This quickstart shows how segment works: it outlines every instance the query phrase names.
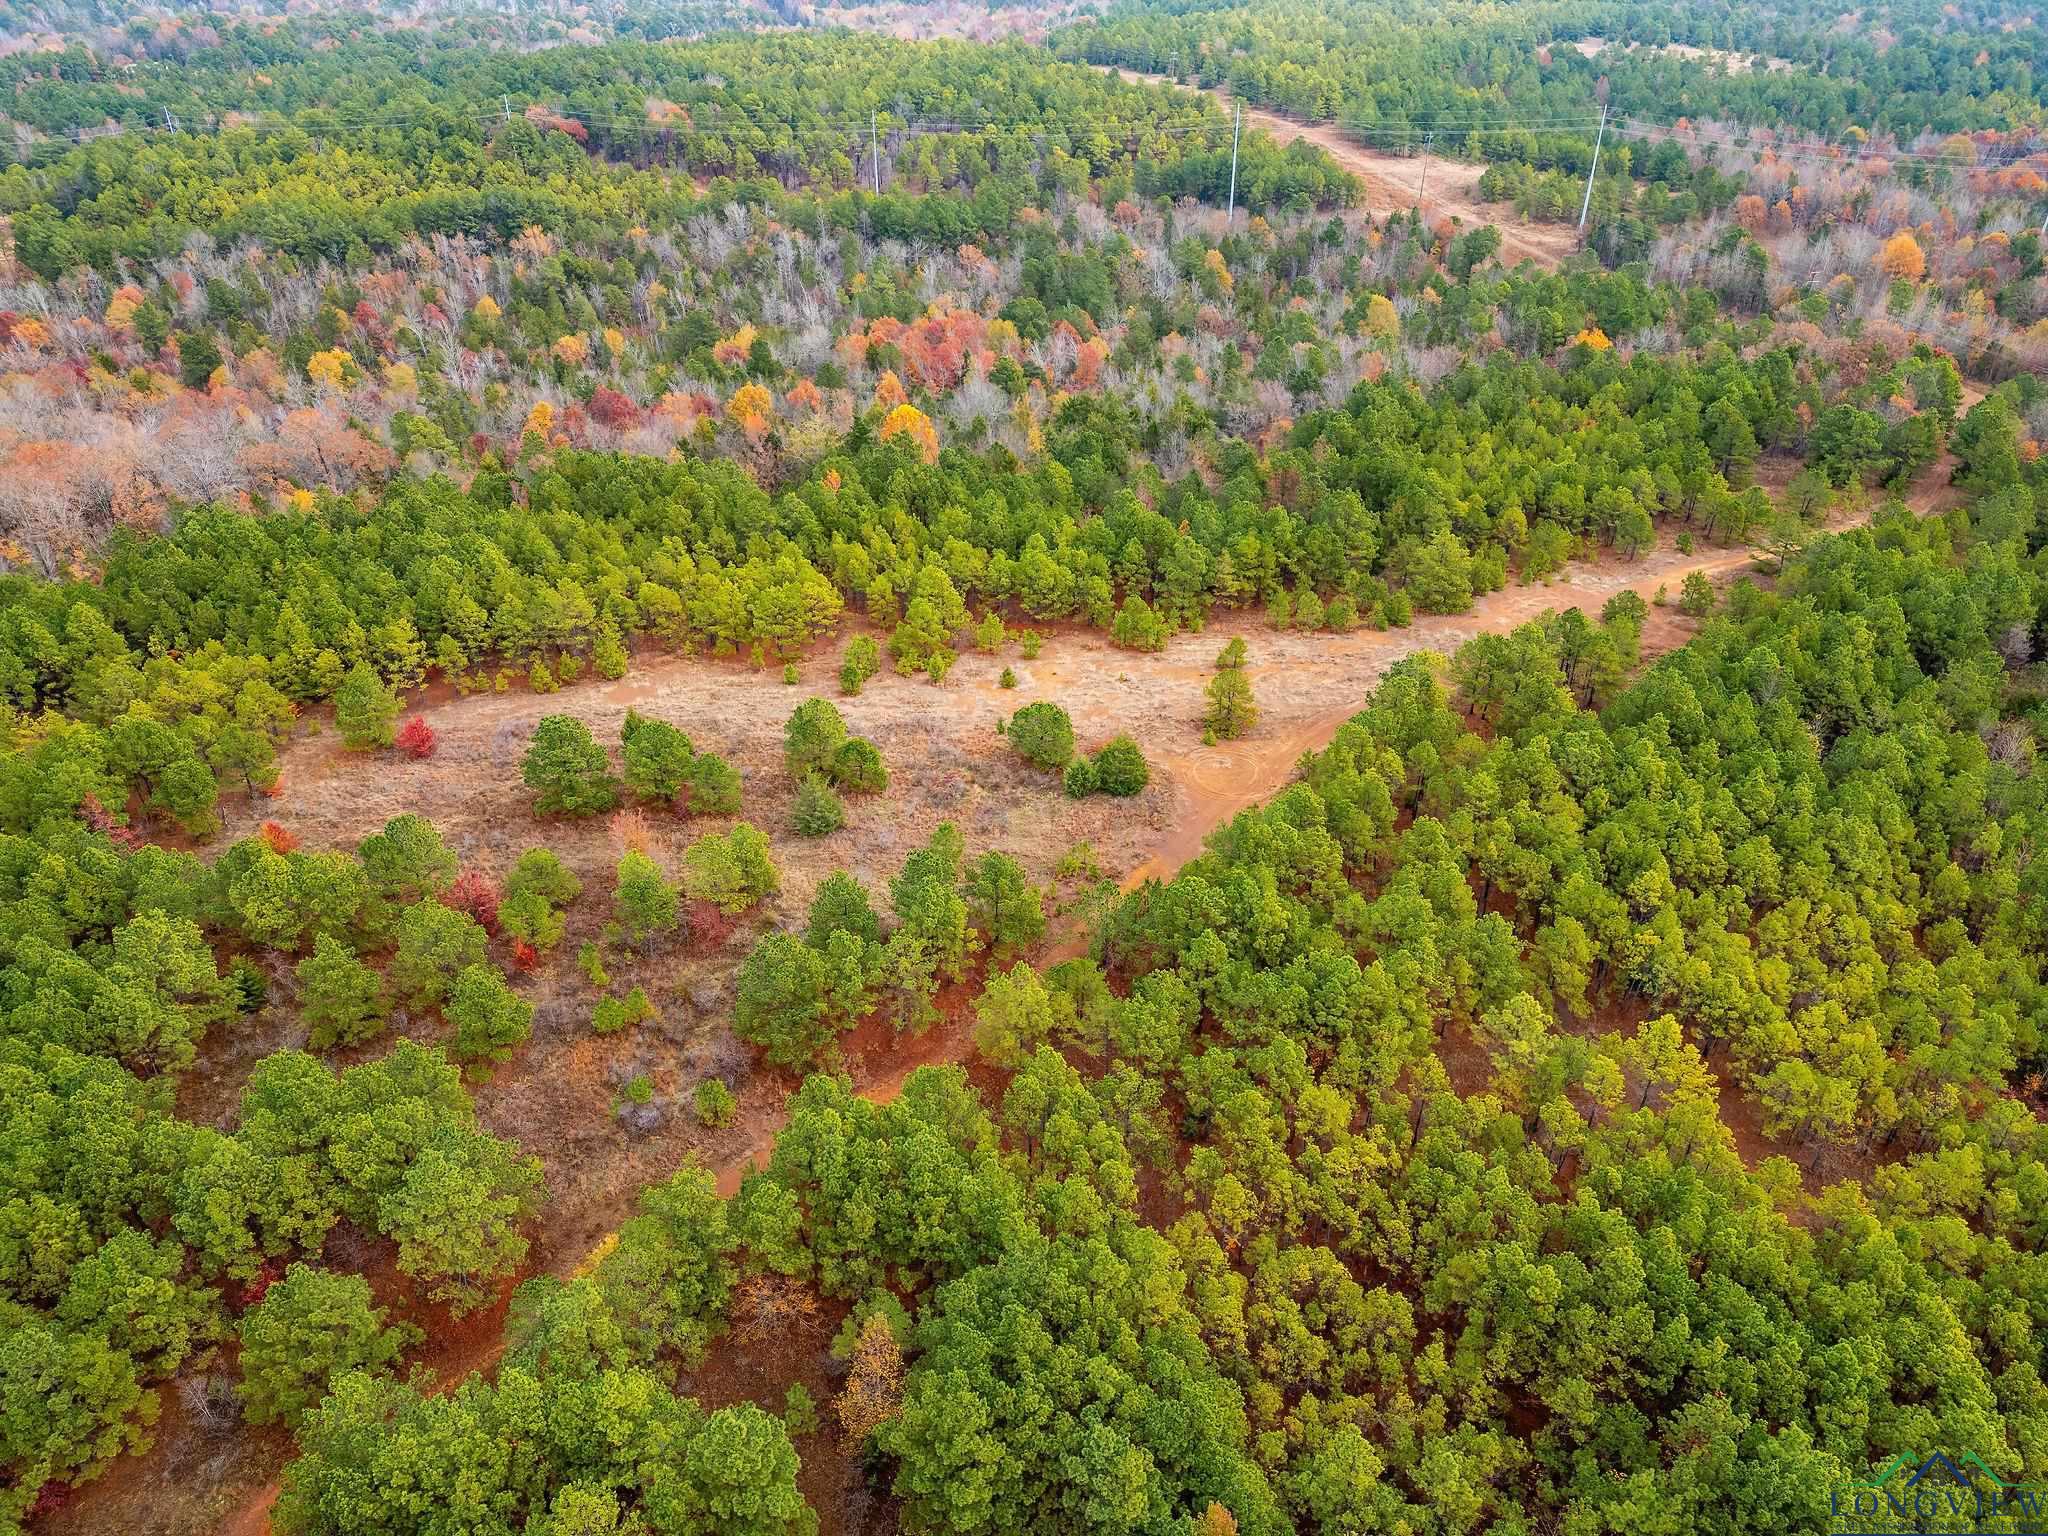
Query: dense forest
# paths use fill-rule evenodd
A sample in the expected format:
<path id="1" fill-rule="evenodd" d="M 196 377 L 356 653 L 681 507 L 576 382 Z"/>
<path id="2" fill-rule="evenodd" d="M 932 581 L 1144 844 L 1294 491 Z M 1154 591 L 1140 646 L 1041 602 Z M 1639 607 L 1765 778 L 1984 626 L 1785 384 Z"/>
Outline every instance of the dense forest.
<path id="1" fill-rule="evenodd" d="M 0 178 L 0 210 L 13 218 L 20 258 L 47 278 L 76 265 L 172 255 L 195 229 L 221 242 L 246 236 L 299 256 L 389 250 L 411 236 L 513 234 L 535 224 L 567 239 L 677 221 L 698 202 L 698 180 L 760 198 L 793 187 L 874 195 L 940 189 L 963 194 L 948 223 L 925 229 L 915 206 L 898 211 L 905 232 L 989 237 L 1055 185 L 1077 190 L 1117 169 L 1143 196 L 1221 195 L 1229 178 L 1228 124 L 1210 103 L 1052 64 L 1040 50 L 805 36 L 709 41 L 677 49 L 636 42 L 520 53 L 472 49 L 457 32 L 440 33 L 427 60 L 408 39 L 330 49 L 310 34 L 231 32 L 198 59 L 141 67 L 122 80 L 71 79 L 62 67 L 16 81 L 13 112 L 35 149 Z M 1313 155 L 1286 154 L 1255 139 L 1242 174 L 1247 204 L 1342 202 L 1345 180 Z M 882 134 L 891 153 L 887 186 L 877 186 Z M 103 124 L 116 132 L 71 142 Z M 735 94 L 731 80 L 765 82 Z"/>
<path id="2" fill-rule="evenodd" d="M 1362 127 L 1571 120 L 1590 129 L 1603 103 L 1622 116 L 1708 118 L 1861 137 L 2041 127 L 2042 40 L 2037 29 L 2001 27 L 2001 6 L 1904 3 L 1873 8 L 1847 27 L 1832 8 L 1799 2 L 1763 7 L 1711 4 L 1674 8 L 1591 0 L 1553 0 L 1509 7 L 1369 3 L 1319 7 L 1264 0 L 1224 5 L 1211 0 L 1127 0 L 1062 36 L 1060 50 L 1098 62 L 1230 85 L 1235 94 L 1303 116 L 1335 119 Z"/>
<path id="3" fill-rule="evenodd" d="M 2048 780 L 2048 497 L 2039 32 L 1980 5 L 1667 9 L 1585 0 L 1475 8 L 1153 0 L 988 14 L 999 41 L 900 41 L 901 7 L 282 7 L 227 16 L 81 2 L 5 8 L 0 346 L 0 1532 L 961 1533 L 1843 1532 L 1834 1503 L 1938 1452 L 2005 1493 L 2048 1485 Z M 1475 200 L 1454 218 L 1386 189 L 1419 137 Z M 1499 224 L 1569 226 L 1586 200 L 1584 244 L 1510 262 Z M 1250 119 L 1233 155 L 1229 97 L 1338 132 L 1315 142 Z"/>

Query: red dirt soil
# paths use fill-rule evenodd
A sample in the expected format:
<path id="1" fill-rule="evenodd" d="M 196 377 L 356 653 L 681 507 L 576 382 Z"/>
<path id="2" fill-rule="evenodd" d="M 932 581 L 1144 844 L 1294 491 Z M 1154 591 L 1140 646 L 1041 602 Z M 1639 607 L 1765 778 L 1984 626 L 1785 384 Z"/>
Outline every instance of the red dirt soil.
<path id="1" fill-rule="evenodd" d="M 1132 655 L 1091 631 L 1058 634 L 1035 661 L 964 654 L 943 697 L 885 672 L 859 698 L 839 700 L 853 730 L 876 738 L 893 768 L 891 788 L 876 802 L 850 801 L 850 828 L 822 840 L 786 835 L 788 787 L 779 765 L 781 722 L 806 694 L 727 662 L 653 658 L 618 682 L 573 687 L 555 695 L 491 694 L 448 700 L 432 711 L 442 748 L 428 763 L 380 756 L 373 767 L 322 738 L 291 748 L 281 797 L 230 814 L 226 837 L 247 835 L 261 818 L 284 821 L 308 847 L 350 846 L 403 810 L 428 815 L 472 861 L 503 869 L 518 848 L 546 842 L 585 878 L 562 956 L 594 931 L 606 907 L 613 847 L 599 824 L 537 821 L 525 810 L 516 767 L 533 723 L 544 714 L 574 713 L 613 738 L 628 706 L 679 720 L 703 748 L 725 752 L 748 774 L 746 814 L 771 833 L 786 889 L 765 914 L 771 923 L 794 922 L 823 874 L 848 866 L 881 893 L 894 866 L 940 819 L 960 820 L 970 848 L 1005 847 L 1043 879 L 1062 850 L 1085 837 L 1129 889 L 1146 878 L 1168 880 L 1222 823 L 1291 783 L 1300 756 L 1326 744 L 1392 662 L 1425 649 L 1447 654 L 1480 633 L 1505 633 L 1555 609 L 1597 608 L 1620 591 L 1674 593 L 1690 571 L 1728 580 L 1752 563 L 1747 550 L 1679 552 L 1668 538 L 1640 559 L 1575 562 L 1550 583 L 1483 595 L 1466 615 L 1421 617 L 1405 631 L 1275 632 L 1241 614 L 1172 640 L 1161 655 Z M 761 1070 L 742 1077 L 738 1120 L 718 1135 L 686 1127 L 631 1143 L 588 1131 L 591 1083 L 603 1087 L 601 1061 L 636 1049 L 679 1088 L 685 1063 L 655 1042 L 577 1032 L 564 1041 L 536 1040 L 475 1092 L 486 1124 L 543 1156 L 553 1199 L 528 1272 L 574 1273 L 629 1213 L 640 1189 L 701 1156 L 727 1195 L 769 1155 L 792 1080 Z M 994 722 L 1036 698 L 1054 698 L 1072 713 L 1083 749 L 1126 729 L 1144 745 L 1155 772 L 1137 802 L 1071 801 L 1004 749 Z M 970 992 L 941 995 L 942 1020 L 919 1036 L 868 1025 L 845 1040 L 845 1065 L 859 1092 L 885 1103 L 917 1067 L 972 1057 Z M 163 1462 L 168 1426 L 155 1453 L 122 1463 L 67 1510 L 66 1531 L 196 1531 L 207 1526 L 162 1523 L 163 1489 L 142 1487 L 141 1464 Z M 1215 652 L 1231 634 L 1246 636 L 1262 719 L 1249 740 L 1204 747 L 1198 722 Z M 218 1492 L 239 1481 L 244 1501 L 218 1530 L 264 1536 L 276 1490 L 276 1453 L 220 1465 Z M 709 956 L 662 957 L 653 968 L 614 967 L 614 990 L 645 979 L 662 1007 L 704 973 L 730 975 L 751 939 Z M 461 1339 L 431 1343 L 424 1359 L 444 1386 L 494 1364 L 503 1344 L 498 1330 L 461 1329 Z M 1671 610 L 1654 609 L 1645 655 L 1676 648 L 1694 627 Z M 1907 499 L 1922 512 L 1952 503 L 1944 460 Z M 1080 927 L 1055 922 L 1034 961 L 1079 952 Z M 722 1009 L 714 1008 L 694 1049 L 733 1043 Z M 655 822 L 658 857 L 704 828 Z M 292 1040 L 243 1042 L 229 1076 Z M 574 993 L 573 966 L 558 958 L 541 986 Z M 818 1362 L 798 1350 L 779 1380 L 809 1379 Z M 209 1085 L 207 1103 L 225 1113 L 240 1088 Z M 1019 677 L 1014 691 L 996 683 L 1006 660 Z M 1839 529 L 1867 520 L 1862 510 L 1836 520 Z"/>

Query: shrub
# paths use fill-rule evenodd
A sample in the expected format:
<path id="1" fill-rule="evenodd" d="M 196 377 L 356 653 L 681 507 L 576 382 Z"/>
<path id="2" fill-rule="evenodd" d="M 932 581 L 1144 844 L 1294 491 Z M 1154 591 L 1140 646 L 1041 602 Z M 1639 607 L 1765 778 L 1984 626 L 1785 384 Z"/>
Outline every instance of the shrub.
<path id="1" fill-rule="evenodd" d="M 293 852 L 299 847 L 299 840 L 295 834 L 275 821 L 266 820 L 259 828 L 259 835 L 264 843 L 273 853 L 286 854 Z"/>
<path id="2" fill-rule="evenodd" d="M 696 949 L 702 953 L 715 953 L 724 947 L 738 927 L 738 916 L 728 914 L 717 905 L 704 901 L 692 900 L 685 913 L 686 929 Z"/>
<path id="3" fill-rule="evenodd" d="M 853 737 L 844 742 L 832 761 L 830 776 L 835 786 L 854 793 L 879 793 L 888 786 L 888 772 L 880 751 L 873 741 L 863 737 Z"/>
<path id="4" fill-rule="evenodd" d="M 806 774 L 829 774 L 835 756 L 848 738 L 846 723 L 838 708 L 828 700 L 814 697 L 799 704 L 785 726 L 785 765 L 792 776 L 800 781 Z"/>
<path id="5" fill-rule="evenodd" d="M 538 953 L 550 949 L 560 943 L 566 932 L 566 919 L 539 892 L 528 889 L 509 894 L 500 905 L 497 916 L 504 932 L 514 940 Z"/>
<path id="6" fill-rule="evenodd" d="M 1112 622 L 1112 639 L 1117 646 L 1154 653 L 1165 648 L 1168 636 L 1167 624 L 1143 598 L 1133 594 L 1127 597 Z"/>
<path id="7" fill-rule="evenodd" d="M 841 828 L 845 821 L 844 807 L 839 797 L 822 777 L 814 773 L 806 776 L 797 791 L 792 812 L 792 826 L 799 835 L 807 837 L 825 836 Z"/>
<path id="8" fill-rule="evenodd" d="M 737 814 L 741 806 L 742 783 L 739 773 L 725 760 L 715 753 L 700 753 L 693 759 L 687 775 L 686 808 L 689 815 L 724 816 Z"/>
<path id="9" fill-rule="evenodd" d="M 395 745 L 414 759 L 426 759 L 433 756 L 437 745 L 437 734 L 424 717 L 416 715 L 409 718 L 395 736 Z"/>
<path id="10" fill-rule="evenodd" d="M 366 663 L 358 663 L 348 672 L 334 698 L 335 720 L 345 747 L 351 750 L 365 750 L 393 745 L 393 724 L 402 707 L 397 697 Z"/>
<path id="11" fill-rule="evenodd" d="M 674 931 L 680 922 L 680 905 L 676 889 L 668 883 L 653 860 L 640 851 L 628 850 L 619 860 L 614 897 L 614 907 L 625 936 L 633 943 L 649 945 L 656 936 Z"/>
<path id="12" fill-rule="evenodd" d="M 830 999 L 830 977 L 826 957 L 790 934 L 770 933 L 759 942 L 738 970 L 733 1028 L 738 1038 L 763 1048 L 766 1061 L 778 1067 L 801 1068 L 811 1066 L 830 1053 L 844 1021 Z"/>
<path id="13" fill-rule="evenodd" d="M 1102 871 L 1092 843 L 1084 840 L 1071 845 L 1061 856 L 1054 867 L 1054 878 L 1061 880 L 1076 878 L 1094 880 L 1102 879 Z"/>
<path id="14" fill-rule="evenodd" d="M 1020 653 L 1025 660 L 1035 660 L 1039 654 L 1044 639 L 1038 631 L 1026 630 L 1019 634 Z"/>
<path id="15" fill-rule="evenodd" d="M 1096 788 L 1103 793 L 1118 797 L 1131 797 L 1141 792 L 1149 781 L 1149 768 L 1139 748 L 1128 735 L 1118 735 L 1094 755 L 1093 765 Z"/>
<path id="16" fill-rule="evenodd" d="M 635 798 L 645 801 L 674 801 L 684 792 L 695 754 L 691 738 L 670 723 L 629 711 L 621 729 L 621 755 L 625 787 Z"/>
<path id="17" fill-rule="evenodd" d="M 872 637 L 859 635 L 849 641 L 840 669 L 840 684 L 842 693 L 851 696 L 860 694 L 866 682 L 880 671 L 880 648 Z"/>
<path id="18" fill-rule="evenodd" d="M 1679 603 L 1681 611 L 1691 617 L 1703 617 L 1712 611 L 1715 603 L 1715 593 L 1710 579 L 1701 572 L 1693 570 L 1683 578 Z"/>
<path id="19" fill-rule="evenodd" d="M 1074 755 L 1074 733 L 1070 717 L 1062 707 L 1048 701 L 1038 701 L 1021 708 L 1009 721 L 1006 734 L 1011 747 L 1033 765 L 1048 770 L 1061 770 Z"/>
<path id="20" fill-rule="evenodd" d="M 550 849 L 538 847 L 526 850 L 515 863 L 505 882 L 506 895 L 535 894 L 552 904 L 565 905 L 578 897 L 582 890 L 580 879 L 560 861 L 559 857 Z"/>
<path id="21" fill-rule="evenodd" d="M 1006 666 L 1002 671 L 999 677 L 999 687 L 1006 690 L 1013 689 L 1017 686 L 1017 679 L 1013 670 Z"/>
<path id="22" fill-rule="evenodd" d="M 587 815 L 611 809 L 618 797 L 604 749 L 595 741 L 587 725 L 573 717 L 557 715 L 540 720 L 522 764 L 522 781 L 535 792 L 536 812 Z"/>
<path id="23" fill-rule="evenodd" d="M 577 956 L 577 965 L 590 985 L 601 989 L 609 986 L 609 977 L 603 963 L 603 951 L 596 942 L 587 941 L 580 946 Z"/>
<path id="24" fill-rule="evenodd" d="M 1219 653 L 1214 662 L 1215 670 L 1225 670 L 1244 667 L 1248 659 L 1248 649 L 1242 636 L 1231 638 Z"/>
<path id="25" fill-rule="evenodd" d="M 566 905 L 580 894 L 581 882 L 550 849 L 534 848 L 522 854 L 505 882 L 505 895 L 498 909 L 498 921 L 508 934 L 539 952 L 553 948 L 564 936 L 566 923 L 556 904 Z"/>
<path id="26" fill-rule="evenodd" d="M 738 916 L 779 888 L 779 876 L 770 857 L 768 840 L 756 827 L 740 821 L 725 836 L 709 835 L 694 842 L 684 853 L 683 889 L 692 900 L 711 903 L 729 916 Z"/>
<path id="27" fill-rule="evenodd" d="M 441 898 L 450 909 L 464 913 L 472 918 L 491 936 L 495 937 L 499 931 L 500 896 L 488 877 L 478 870 L 465 870 L 458 876 Z"/>
<path id="28" fill-rule="evenodd" d="M 408 1325 L 386 1327 L 386 1311 L 373 1305 L 370 1287 L 360 1275 L 335 1273 L 295 1262 L 240 1319 L 243 1414 L 251 1425 L 281 1421 L 292 1427 L 326 1395 L 331 1378 L 344 1372 L 387 1373 L 419 1332 Z"/>
<path id="29" fill-rule="evenodd" d="M 1084 757 L 1076 757 L 1067 764 L 1063 774 L 1062 783 L 1065 792 L 1070 798 L 1080 799 L 1094 793 L 1097 787 L 1097 777 L 1094 764 Z"/>
<path id="30" fill-rule="evenodd" d="M 710 1128 L 721 1128 L 733 1122 L 737 1113 L 737 1100 L 731 1090 L 722 1080 L 711 1078 L 699 1083 L 694 1092 L 694 1109 L 700 1124 Z"/>
<path id="31" fill-rule="evenodd" d="M 455 977 L 444 1012 L 456 1031 L 450 1054 L 459 1060 L 501 1060 L 530 1036 L 534 1007 L 511 991 L 501 971 L 489 964 L 475 964 L 466 967 Z"/>
<path id="32" fill-rule="evenodd" d="M 268 1000 L 269 980 L 264 970 L 247 956 L 238 956 L 231 963 L 225 979 L 229 996 L 236 1011 L 243 1015 L 252 1015 L 261 1009 Z"/>
<path id="33" fill-rule="evenodd" d="M 382 980 L 372 968 L 362 963 L 346 945 L 324 933 L 316 939 L 313 953 L 297 965 L 301 1012 L 309 1026 L 309 1042 L 315 1050 L 338 1044 L 355 1044 L 378 1035 L 385 1026 L 385 1006 Z"/>
<path id="34" fill-rule="evenodd" d="M 796 686 L 800 680 L 797 666 L 792 662 L 784 664 L 782 677 L 783 683 L 787 686 Z"/>
<path id="35" fill-rule="evenodd" d="M 1208 708 L 1204 718 L 1205 730 L 1222 739 L 1235 739 L 1246 734 L 1255 727 L 1259 714 L 1248 677 L 1242 668 L 1230 668 L 1217 673 L 1208 686 Z"/>
<path id="36" fill-rule="evenodd" d="M 615 850 L 622 853 L 629 850 L 646 853 L 653 847 L 653 829 L 645 813 L 638 808 L 626 808 L 614 812 L 608 819 L 607 830 L 609 841 Z"/>
<path id="37" fill-rule="evenodd" d="M 483 962 L 488 937 L 474 919 L 430 899 L 407 908 L 398 920 L 396 949 L 387 971 L 389 983 L 398 994 L 423 1007 L 438 1004 L 447 993 L 450 979 L 468 967 Z"/>
<path id="38" fill-rule="evenodd" d="M 815 1401 L 801 1382 L 794 1382 L 786 1389 L 782 1421 L 786 1434 L 793 1437 L 815 1433 L 822 1425 Z"/>
<path id="39" fill-rule="evenodd" d="M 601 998 L 593 1008 L 591 1026 L 594 1032 L 601 1035 L 615 1033 L 654 1017 L 655 1011 L 643 988 L 636 986 L 624 999 Z"/>
<path id="40" fill-rule="evenodd" d="M 624 676 L 628 669 L 629 657 L 623 638 L 616 624 L 608 619 L 600 622 L 593 644 L 592 666 L 599 675 L 608 680 L 615 680 Z"/>

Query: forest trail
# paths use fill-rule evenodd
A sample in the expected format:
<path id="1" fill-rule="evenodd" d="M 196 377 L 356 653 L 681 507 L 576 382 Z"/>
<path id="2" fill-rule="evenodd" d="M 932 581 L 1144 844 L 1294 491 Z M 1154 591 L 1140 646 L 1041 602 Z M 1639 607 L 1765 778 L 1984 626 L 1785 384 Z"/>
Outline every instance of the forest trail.
<path id="1" fill-rule="evenodd" d="M 1000 690 L 993 673 L 999 659 L 963 656 L 961 663 L 992 662 L 960 691 L 1008 710 L 1027 701 L 1055 679 L 1086 686 L 1056 694 L 1072 710 L 1082 742 L 1125 728 L 1150 745 L 1164 735 L 1179 741 L 1151 754 L 1155 785 L 1165 783 L 1173 812 L 1120 882 L 1128 890 L 1148 879 L 1169 880 L 1228 819 L 1277 793 L 1291 782 L 1301 755 L 1321 749 L 1361 706 L 1372 684 L 1397 660 L 1424 650 L 1448 654 L 1480 634 L 1504 634 L 1556 610 L 1577 606 L 1593 611 L 1624 590 L 1651 599 L 1661 587 L 1673 595 L 1690 572 L 1726 580 L 1755 561 L 1749 549 L 1680 552 L 1664 538 L 1654 550 L 1632 562 L 1610 554 L 1569 565 L 1553 582 L 1485 594 L 1463 615 L 1422 615 L 1404 630 L 1331 633 L 1273 632 L 1239 614 L 1199 635 L 1179 634 L 1159 657 L 1133 656 L 1092 632 L 1064 633 L 1048 641 L 1038 667 L 1040 690 Z M 527 713 L 617 713 L 621 689 L 649 704 L 674 695 L 686 675 L 713 682 L 730 669 L 688 657 L 641 663 L 620 682 L 570 689 L 548 698 L 487 694 L 448 701 L 433 712 L 438 730 L 460 729 L 469 716 L 496 722 L 489 734 L 503 737 L 503 721 Z M 963 1062 L 972 1056 L 971 1013 L 955 1007 L 931 1030 L 849 1058 L 847 1068 L 857 1091 L 877 1104 L 891 1101 L 918 1067 Z M 1246 635 L 1261 722 L 1248 739 L 1205 747 L 1195 722 L 1216 649 L 1237 632 Z M 714 1169 L 718 1192 L 730 1196 L 749 1172 L 764 1167 L 786 1117 L 780 1106 L 750 1093 L 742 1140 L 726 1146 Z M 496 1364 L 503 1338 L 477 1334 L 429 1353 L 440 1391 Z M 1645 661 L 1683 645 L 1693 627 L 1669 609 L 1653 609 L 1642 640 Z M 271 1482 L 222 1527 L 235 1536 L 268 1536 L 278 1486 Z M 1955 503 L 1945 457 L 1904 498 L 1922 515 Z M 1081 951 L 1085 928 L 1073 918 L 1054 923 L 1032 960 L 1041 966 Z M 375 831 L 390 812 L 368 788 L 353 800 L 356 837 Z M 543 1269 L 566 1276 L 594 1262 L 615 1234 L 607 1233 L 586 1254 L 559 1251 Z M 946 709 L 938 724 L 958 735 L 981 730 L 979 708 Z M 929 714 L 924 686 L 883 674 L 869 692 L 906 693 Z M 784 717 L 791 695 L 742 672 L 751 695 L 767 697 Z M 1833 519 L 1831 532 L 1862 526 L 1878 502 Z M 503 800 L 519 791 L 506 781 L 484 788 L 502 820 Z M 1765 466 L 1765 479 L 1783 478 L 1784 465 Z M 867 696 L 840 701 L 852 715 Z M 1147 695 L 1142 711 L 1128 708 L 1137 695 Z M 302 742 L 291 755 L 325 748 Z M 1111 695 L 1123 695 L 1124 710 L 1111 708 Z"/>
<path id="2" fill-rule="evenodd" d="M 1481 202 L 1477 189 L 1484 165 L 1429 153 L 1399 155 L 1367 148 L 1350 139 L 1335 123 L 1304 123 L 1269 110 L 1244 104 L 1244 124 L 1268 132 L 1282 146 L 1303 140 L 1322 150 L 1364 184 L 1364 197 L 1359 207 L 1379 219 L 1419 207 L 1429 223 L 1452 217 L 1469 229 L 1491 224 L 1502 233 L 1501 259 L 1510 267 L 1526 260 L 1546 270 L 1554 270 L 1579 246 L 1575 225 L 1516 220 L 1506 205 Z M 1097 65 L 1132 83 L 1169 86 L 1209 96 L 1228 107 L 1237 104 L 1228 87 L 1189 87 L 1168 77 Z"/>

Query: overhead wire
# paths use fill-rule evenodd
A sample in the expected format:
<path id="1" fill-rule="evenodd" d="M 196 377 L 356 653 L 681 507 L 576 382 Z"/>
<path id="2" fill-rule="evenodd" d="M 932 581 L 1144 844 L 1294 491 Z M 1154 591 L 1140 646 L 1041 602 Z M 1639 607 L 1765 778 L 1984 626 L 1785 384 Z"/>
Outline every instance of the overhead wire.
<path id="1" fill-rule="evenodd" d="M 811 141 L 864 138 L 877 126 L 894 138 L 1009 133 L 1081 135 L 1098 132 L 1127 138 L 1229 136 L 1229 119 L 1213 114 L 1198 122 L 1150 121 L 1100 114 L 959 118 L 877 115 L 876 120 L 768 118 L 733 100 L 678 104 L 690 115 L 689 127 L 698 132 L 749 131 L 784 140 Z M 331 120 L 327 109 L 311 108 L 294 116 L 260 108 L 246 121 L 233 121 L 234 113 L 217 116 L 202 124 L 187 123 L 169 111 L 167 121 L 76 126 L 57 136 L 80 145 L 137 134 L 164 135 L 296 132 L 345 135 L 451 122 L 480 124 L 530 113 L 571 122 L 609 134 L 662 135 L 674 126 L 657 118 L 608 116 L 594 109 L 506 98 L 497 106 L 453 111 L 431 107 L 367 118 Z M 1952 166 L 1958 162 L 1944 151 L 1766 142 L 1749 136 L 1710 132 L 1681 119 L 1668 123 L 1633 115 L 1615 116 L 1611 125 L 1637 136 L 1668 138 L 1694 148 L 1733 151 L 1816 164 L 1839 165 L 1871 161 Z M 1490 114 L 1476 112 L 1369 123 L 1339 118 L 1286 119 L 1303 127 L 1331 127 L 1360 138 L 1410 146 L 1426 137 L 1590 129 L 1599 121 L 1598 113 Z M 1190 87 L 1183 94 L 1217 100 L 1216 93 Z"/>

